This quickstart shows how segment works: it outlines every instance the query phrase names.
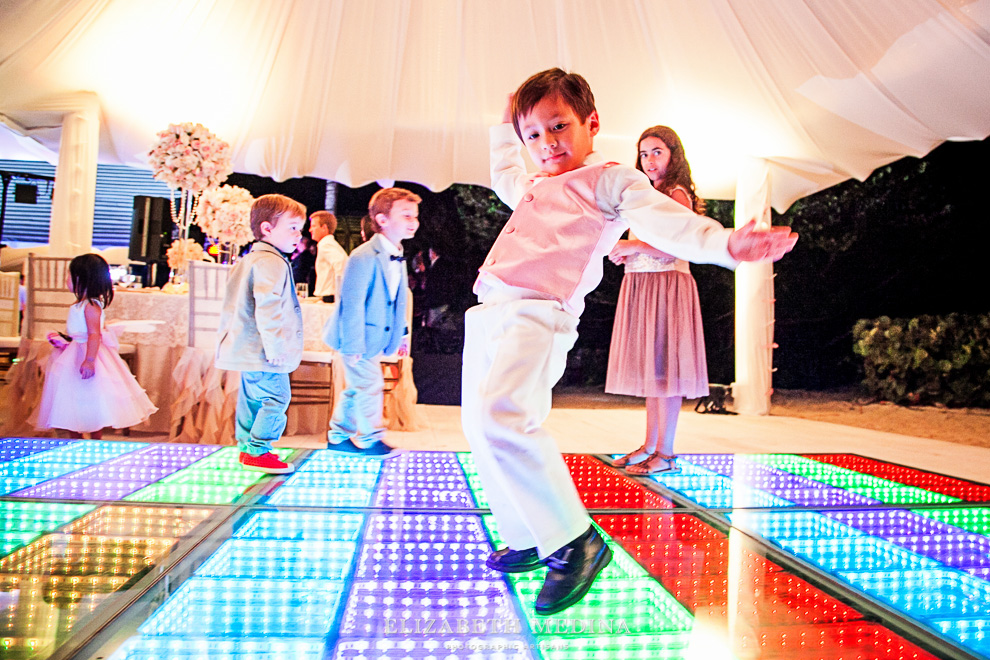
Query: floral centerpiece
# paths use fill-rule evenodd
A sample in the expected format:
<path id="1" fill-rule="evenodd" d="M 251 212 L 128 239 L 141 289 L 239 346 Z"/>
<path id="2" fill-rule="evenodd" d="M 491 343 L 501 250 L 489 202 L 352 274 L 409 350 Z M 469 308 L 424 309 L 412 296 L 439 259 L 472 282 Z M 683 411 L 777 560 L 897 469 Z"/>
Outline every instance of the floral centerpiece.
<path id="1" fill-rule="evenodd" d="M 187 268 L 190 261 L 200 261 L 207 257 L 203 248 L 196 240 L 188 238 L 179 238 L 173 242 L 166 252 L 167 264 L 176 276 L 172 278 L 174 284 L 182 284 L 182 276 Z"/>
<path id="2" fill-rule="evenodd" d="M 230 261 L 240 247 L 252 241 L 254 237 L 250 225 L 250 210 L 254 199 L 248 191 L 236 186 L 225 185 L 207 190 L 200 196 L 195 221 L 203 230 L 205 234 L 217 243 L 225 261 Z"/>
<path id="3" fill-rule="evenodd" d="M 157 134 L 158 141 L 152 148 L 148 155 L 154 178 L 164 182 L 174 191 L 179 190 L 178 205 L 174 193 L 171 198 L 171 213 L 179 239 L 187 239 L 189 229 L 195 216 L 198 198 L 203 191 L 220 185 L 233 171 L 229 144 L 217 137 L 201 124 L 187 122 L 178 124 L 170 124 L 167 129 Z"/>

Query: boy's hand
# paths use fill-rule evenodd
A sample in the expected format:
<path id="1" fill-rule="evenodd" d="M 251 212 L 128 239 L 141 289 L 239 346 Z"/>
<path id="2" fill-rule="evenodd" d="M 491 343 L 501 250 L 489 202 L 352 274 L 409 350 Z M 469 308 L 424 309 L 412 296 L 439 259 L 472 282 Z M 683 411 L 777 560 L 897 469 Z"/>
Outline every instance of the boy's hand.
<path id="1" fill-rule="evenodd" d="M 409 355 L 409 336 L 405 335 L 401 341 L 400 345 L 397 350 L 397 355 L 400 357 L 405 357 Z"/>
<path id="2" fill-rule="evenodd" d="M 619 241 L 608 255 L 608 258 L 613 264 L 620 265 L 625 263 L 628 257 L 635 255 L 637 252 L 634 241 L 624 239 Z"/>
<path id="3" fill-rule="evenodd" d="M 768 231 L 756 231 L 756 220 L 751 221 L 731 234 L 728 243 L 729 254 L 737 261 L 763 261 L 767 260 L 776 261 L 793 248 L 798 239 L 798 234 L 790 231 L 790 227 L 771 226 Z"/>
<path id="4" fill-rule="evenodd" d="M 286 358 L 285 354 L 275 355 L 276 356 L 267 357 L 266 360 L 270 365 L 275 366 L 282 366 L 285 362 Z"/>
<path id="5" fill-rule="evenodd" d="M 80 373 L 83 379 L 88 379 L 93 377 L 95 373 L 95 360 L 91 358 L 83 359 L 80 369 Z"/>
<path id="6" fill-rule="evenodd" d="M 514 97 L 514 93 L 507 94 L 507 101 L 506 106 L 504 110 L 502 121 L 504 123 L 512 123 L 513 120 L 512 115 L 512 108 Z"/>

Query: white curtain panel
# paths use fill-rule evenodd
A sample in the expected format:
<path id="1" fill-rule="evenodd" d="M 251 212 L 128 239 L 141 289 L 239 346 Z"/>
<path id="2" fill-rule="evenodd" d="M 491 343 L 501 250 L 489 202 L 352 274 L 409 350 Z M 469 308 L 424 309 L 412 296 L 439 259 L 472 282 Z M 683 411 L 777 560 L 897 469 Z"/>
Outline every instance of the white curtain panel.
<path id="1" fill-rule="evenodd" d="M 171 122 L 198 121 L 234 146 L 235 170 L 284 179 L 308 174 L 355 186 L 378 180 L 411 180 L 439 191 L 454 182 L 488 184 L 487 126 L 500 121 L 506 96 L 531 74 L 554 65 L 584 74 L 595 92 L 603 126 L 596 145 L 607 158 L 632 163 L 637 135 L 648 126 L 667 123 L 682 135 L 702 196 L 733 199 L 739 169 L 755 157 L 769 162 L 772 205 L 781 211 L 796 199 L 850 177 L 864 178 L 876 167 L 906 155 L 923 155 L 946 139 L 979 140 L 990 134 L 990 0 L 208 0 L 3 0 L 0 9 L 0 121 L 57 151 L 62 117 L 51 110 L 51 98 L 91 91 L 100 103 L 99 161 L 142 166 L 156 133 Z"/>

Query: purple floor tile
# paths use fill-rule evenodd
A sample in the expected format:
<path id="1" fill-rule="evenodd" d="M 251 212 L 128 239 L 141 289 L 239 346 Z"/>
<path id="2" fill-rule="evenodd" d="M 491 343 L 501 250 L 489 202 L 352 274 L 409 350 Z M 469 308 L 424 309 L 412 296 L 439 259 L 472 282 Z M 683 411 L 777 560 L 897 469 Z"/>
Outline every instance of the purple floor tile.
<path id="1" fill-rule="evenodd" d="M 355 571 L 355 580 L 434 581 L 457 580 L 494 580 L 497 574 L 486 567 L 485 562 L 492 549 L 488 542 L 445 542 L 395 543 L 364 541 Z"/>
<path id="2" fill-rule="evenodd" d="M 483 543 L 488 540 L 480 516 L 472 514 L 431 514 L 409 513 L 407 514 L 374 514 L 369 517 L 364 536 L 366 541 L 413 543 L 428 541 L 441 543 L 452 542 L 472 542 Z"/>
<path id="3" fill-rule="evenodd" d="M 11 494 L 17 497 L 25 497 L 51 499 L 97 500 L 117 500 L 148 485 L 150 481 L 124 481 L 86 480 L 59 478 Z"/>

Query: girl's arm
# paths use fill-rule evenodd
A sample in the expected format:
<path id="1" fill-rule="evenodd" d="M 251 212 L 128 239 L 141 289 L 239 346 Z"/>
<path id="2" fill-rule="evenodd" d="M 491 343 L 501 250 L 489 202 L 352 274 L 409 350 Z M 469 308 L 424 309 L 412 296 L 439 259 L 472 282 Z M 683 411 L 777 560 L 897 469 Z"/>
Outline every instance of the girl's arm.
<path id="1" fill-rule="evenodd" d="M 645 254 L 652 257 L 664 259 L 673 259 L 674 257 L 642 241 L 632 238 L 628 240 L 620 240 L 607 257 L 617 265 L 624 264 L 628 257 L 638 254 Z M 667 195 L 672 199 L 688 209 L 693 211 L 693 205 L 687 193 L 681 188 L 677 186 Z"/>
<path id="2" fill-rule="evenodd" d="M 93 377 L 95 370 L 95 359 L 100 345 L 102 341 L 100 322 L 102 314 L 102 309 L 99 305 L 90 302 L 84 306 L 84 316 L 86 323 L 88 335 L 87 340 L 85 357 L 80 368 L 80 372 L 83 379 L 87 379 Z"/>

